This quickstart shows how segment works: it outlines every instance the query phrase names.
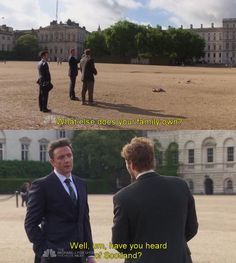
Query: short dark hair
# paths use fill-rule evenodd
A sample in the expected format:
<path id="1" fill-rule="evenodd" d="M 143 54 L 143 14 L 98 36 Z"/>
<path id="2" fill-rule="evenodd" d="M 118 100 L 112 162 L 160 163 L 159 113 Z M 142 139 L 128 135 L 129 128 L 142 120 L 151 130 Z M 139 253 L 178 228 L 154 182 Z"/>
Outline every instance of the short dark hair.
<path id="1" fill-rule="evenodd" d="M 84 51 L 85 55 L 90 55 L 91 53 L 91 49 L 87 49 Z"/>
<path id="2" fill-rule="evenodd" d="M 45 50 L 40 52 L 40 56 L 41 58 L 47 54 L 49 53 L 47 52 L 49 51 Z"/>
<path id="3" fill-rule="evenodd" d="M 154 150 L 154 145 L 152 141 L 150 139 L 142 137 L 136 137 L 132 139 L 130 143 L 125 145 L 122 150 L 121 152 L 121 156 L 126 160 L 129 162 L 131 161 L 136 169 L 137 171 L 142 172 L 147 170 L 154 169 L 155 165 Z"/>
<path id="4" fill-rule="evenodd" d="M 65 147 L 68 146 L 72 151 L 72 147 L 71 144 L 69 140 L 65 138 L 57 140 L 51 142 L 48 147 L 48 153 L 50 158 L 53 159 L 54 157 L 54 150 L 61 147 Z"/>

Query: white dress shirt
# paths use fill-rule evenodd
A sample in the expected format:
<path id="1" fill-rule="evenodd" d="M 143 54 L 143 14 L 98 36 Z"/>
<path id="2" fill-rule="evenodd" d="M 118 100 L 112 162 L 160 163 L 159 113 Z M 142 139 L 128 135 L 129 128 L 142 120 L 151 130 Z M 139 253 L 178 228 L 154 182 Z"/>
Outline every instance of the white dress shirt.
<path id="1" fill-rule="evenodd" d="M 66 177 L 67 176 L 62 175 L 56 170 L 54 168 L 54 172 L 60 181 L 67 193 L 70 195 L 70 194 L 69 190 L 65 182 L 65 179 L 70 179 L 71 183 L 70 181 L 70 184 L 72 187 L 75 193 L 77 200 L 78 198 L 78 196 L 75 184 L 74 184 L 71 173 L 70 176 Z"/>
<path id="2" fill-rule="evenodd" d="M 140 176 L 141 176 L 148 173 L 155 172 L 153 169 L 139 173 L 136 177 L 137 180 Z"/>

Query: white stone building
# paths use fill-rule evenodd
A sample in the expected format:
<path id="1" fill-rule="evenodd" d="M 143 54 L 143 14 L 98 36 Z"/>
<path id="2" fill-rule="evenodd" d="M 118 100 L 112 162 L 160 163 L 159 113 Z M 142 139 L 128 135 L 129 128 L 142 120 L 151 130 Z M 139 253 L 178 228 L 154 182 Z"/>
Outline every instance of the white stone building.
<path id="1" fill-rule="evenodd" d="M 9 27 L 8 27 L 5 25 L 1 25 L 0 28 L 0 51 L 12 51 L 14 47 L 14 35 L 13 28 Z"/>
<path id="2" fill-rule="evenodd" d="M 73 47 L 76 51 L 76 54 L 79 58 L 83 54 L 84 48 L 84 44 L 85 40 L 89 33 L 85 27 L 80 27 L 79 24 L 73 23 L 71 25 L 60 23 L 58 24 L 55 20 L 49 24 L 51 25 L 43 28 L 41 26 L 37 32 L 40 47 L 49 51 L 50 60 L 55 62 L 59 58 L 63 60 L 67 60 L 70 54 L 70 51 Z"/>
<path id="3" fill-rule="evenodd" d="M 204 39 L 206 43 L 205 50 L 205 57 L 202 59 L 206 62 L 212 64 L 219 64 L 236 65 L 236 18 L 231 18 L 227 19 L 223 19 L 223 27 L 215 27 L 213 22 L 210 27 L 204 28 L 202 24 L 200 28 L 194 28 L 191 24 L 190 30 L 198 34 Z"/>
<path id="4" fill-rule="evenodd" d="M 25 160 L 44 161 L 48 161 L 47 147 L 50 141 L 65 137 L 70 138 L 72 137 L 72 131 L 58 130 L 0 130 L 0 160 Z"/>
<path id="5" fill-rule="evenodd" d="M 236 158 L 235 154 L 236 144 L 236 131 L 224 131 L 219 130 L 205 131 L 192 130 L 190 131 L 168 131 L 164 132 L 152 131 L 147 131 L 147 137 L 154 139 L 156 138 L 161 144 L 161 152 L 164 153 L 168 147 L 178 145 L 178 152 L 173 151 L 172 160 L 179 162 L 179 167 L 178 174 L 186 180 L 193 193 L 200 194 L 211 194 L 211 191 L 214 194 L 236 194 Z M 163 153 L 161 159 L 160 164 L 165 162 Z"/>

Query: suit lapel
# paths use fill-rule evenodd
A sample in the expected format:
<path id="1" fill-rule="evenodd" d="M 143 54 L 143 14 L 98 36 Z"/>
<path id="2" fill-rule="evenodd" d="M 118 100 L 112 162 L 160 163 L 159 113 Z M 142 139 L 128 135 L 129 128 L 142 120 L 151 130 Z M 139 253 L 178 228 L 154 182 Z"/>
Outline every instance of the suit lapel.
<path id="1" fill-rule="evenodd" d="M 73 181 L 76 187 L 77 192 L 78 200 L 79 214 L 81 210 L 82 212 L 82 202 L 83 204 L 82 200 L 83 194 L 82 196 L 83 189 L 80 183 L 79 182 L 78 178 L 76 176 L 72 175 Z"/>
<path id="2" fill-rule="evenodd" d="M 52 176 L 53 184 L 53 190 L 58 193 L 58 195 L 62 197 L 68 204 L 68 205 L 73 206 L 73 202 L 72 202 L 71 198 L 64 188 L 58 177 L 57 177 L 55 173 L 52 173 L 51 176 Z"/>

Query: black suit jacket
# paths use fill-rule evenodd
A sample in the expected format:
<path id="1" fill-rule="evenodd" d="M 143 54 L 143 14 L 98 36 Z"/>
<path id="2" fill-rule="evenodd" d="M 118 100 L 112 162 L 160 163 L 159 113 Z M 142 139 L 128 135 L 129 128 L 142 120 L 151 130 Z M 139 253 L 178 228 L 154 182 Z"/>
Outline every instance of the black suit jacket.
<path id="1" fill-rule="evenodd" d="M 42 82 L 48 81 L 46 82 L 51 82 L 51 77 L 48 64 L 46 61 L 42 60 L 38 63 L 39 79 Z"/>
<path id="2" fill-rule="evenodd" d="M 69 71 L 68 75 L 71 77 L 76 77 L 78 74 L 78 65 L 79 61 L 73 56 L 70 56 L 69 59 Z"/>
<path id="3" fill-rule="evenodd" d="M 80 61 L 81 79 L 83 81 L 94 81 L 94 75 L 97 75 L 97 71 L 95 67 L 94 60 L 89 56 L 84 55 Z"/>
<path id="4" fill-rule="evenodd" d="M 87 200 L 87 191 L 85 182 L 75 176 L 72 176 L 78 195 L 78 199 L 77 206 L 74 205 L 69 195 L 64 188 L 57 176 L 53 172 L 51 174 L 43 178 L 41 178 L 33 182 L 29 194 L 29 199 L 27 208 L 27 212 L 25 220 L 25 228 L 28 238 L 33 244 L 34 251 L 37 257 L 41 257 L 43 253 L 46 249 L 52 249 L 56 251 L 60 249 L 70 250 L 70 242 L 78 242 L 80 243 L 87 242 L 88 248 L 85 254 L 88 255 L 94 255 L 89 216 L 89 210 Z"/>
<path id="5" fill-rule="evenodd" d="M 119 191 L 113 198 L 114 206 L 114 219 L 112 231 L 112 243 L 117 244 L 128 244 L 127 249 L 118 249 L 121 253 L 134 254 L 141 251 L 136 260 L 127 260 L 124 262 L 161 263 L 184 263 L 191 262 L 190 252 L 187 246 L 187 241 L 196 235 L 198 227 L 194 201 L 186 183 L 182 179 L 174 177 L 161 176 L 155 173 L 147 173 L 138 178 L 135 182 Z M 162 244 L 167 243 L 167 249 L 147 249 L 146 243 L 151 244 Z M 143 245 L 143 249 L 130 251 L 130 244 L 139 244 Z"/>

